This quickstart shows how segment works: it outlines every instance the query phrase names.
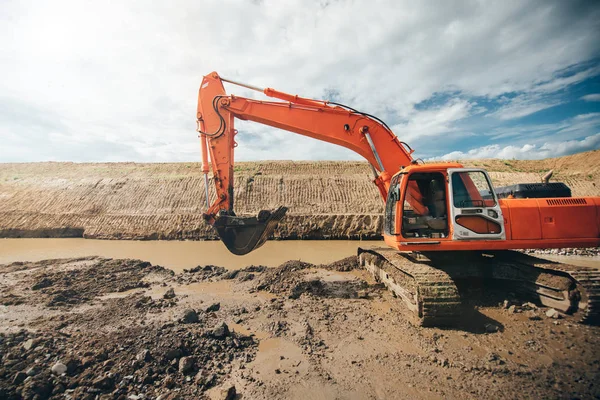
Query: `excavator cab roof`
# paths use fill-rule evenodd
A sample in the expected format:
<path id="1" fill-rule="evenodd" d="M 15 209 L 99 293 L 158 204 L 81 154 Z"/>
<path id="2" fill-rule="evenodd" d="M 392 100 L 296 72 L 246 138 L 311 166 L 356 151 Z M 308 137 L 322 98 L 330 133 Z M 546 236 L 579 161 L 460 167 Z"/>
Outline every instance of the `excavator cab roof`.
<path id="1" fill-rule="evenodd" d="M 412 164 L 401 169 L 399 172 L 400 173 L 404 174 L 412 172 L 437 171 L 444 171 L 451 168 L 463 168 L 463 165 L 455 162 L 441 162 L 436 163 L 416 164 Z"/>

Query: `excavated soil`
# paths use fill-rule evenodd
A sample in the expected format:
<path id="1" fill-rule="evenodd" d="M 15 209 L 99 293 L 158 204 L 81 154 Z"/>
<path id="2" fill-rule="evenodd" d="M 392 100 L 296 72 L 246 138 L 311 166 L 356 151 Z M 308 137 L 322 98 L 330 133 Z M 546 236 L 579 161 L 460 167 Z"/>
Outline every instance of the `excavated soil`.
<path id="1" fill-rule="evenodd" d="M 600 398 L 600 328 L 577 324 L 571 316 L 547 318 L 546 310 L 510 297 L 513 307 L 504 306 L 505 294 L 492 288 L 474 291 L 455 327 L 442 329 L 415 327 L 409 321 L 409 314 L 402 304 L 358 267 L 355 256 L 322 266 L 291 260 L 274 269 L 254 264 L 238 271 L 205 264 L 174 275 L 169 269 L 138 260 L 117 260 L 89 257 L 0 265 L 0 399 L 176 399 L 199 398 L 222 399 L 302 399 L 309 398 L 372 399 L 394 398 L 419 399 L 442 398 L 465 399 L 496 398 Z"/>
<path id="2" fill-rule="evenodd" d="M 79 237 L 113 239 L 215 239 L 215 233 L 203 222 L 204 182 L 198 163 L 158 164 L 112 163 L 83 164 L 65 163 L 24 163 L 20 164 L 0 164 L 0 237 Z M 381 236 L 383 204 L 374 183 L 368 164 L 360 162 L 303 162 L 281 161 L 237 163 L 235 167 L 235 208 L 238 215 L 255 215 L 261 209 L 272 209 L 284 204 L 290 210 L 275 232 L 275 239 L 373 239 Z M 600 150 L 570 156 L 536 161 L 510 160 L 480 160 L 464 161 L 463 165 L 484 168 L 490 172 L 494 185 L 499 186 L 518 183 L 537 182 L 550 168 L 555 171 L 554 180 L 565 182 L 572 190 L 573 196 L 600 196 Z M 215 199 L 214 185 L 210 182 L 211 203 Z"/>

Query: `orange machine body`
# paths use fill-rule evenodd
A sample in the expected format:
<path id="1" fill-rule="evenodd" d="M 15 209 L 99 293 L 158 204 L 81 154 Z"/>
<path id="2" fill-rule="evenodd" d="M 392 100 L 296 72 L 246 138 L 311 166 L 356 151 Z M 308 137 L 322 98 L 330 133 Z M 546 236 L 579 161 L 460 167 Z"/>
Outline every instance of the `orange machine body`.
<path id="1" fill-rule="evenodd" d="M 396 205 L 394 224 L 398 234 L 384 233 L 384 241 L 391 247 L 404 251 L 498 250 L 537 248 L 594 247 L 600 246 L 600 198 L 594 197 L 518 199 L 514 198 L 496 199 L 502 214 L 499 224 L 504 233 L 503 239 L 479 239 L 476 235 L 469 240 L 456 240 L 453 234 L 459 223 L 473 232 L 485 232 L 488 228 L 490 221 L 477 215 L 462 215 L 448 221 L 448 233 L 446 237 L 432 238 L 405 237 L 399 228 L 403 225 L 404 212 L 402 203 L 410 196 L 411 185 L 405 182 L 406 188 L 400 192 L 404 193 Z M 445 181 L 449 182 L 448 170 L 463 168 L 462 165 L 454 163 L 438 163 L 434 164 L 415 165 L 405 168 L 400 174 L 409 176 L 413 173 L 441 173 Z M 448 195 L 449 188 L 446 186 L 446 206 L 449 211 L 454 207 Z"/>

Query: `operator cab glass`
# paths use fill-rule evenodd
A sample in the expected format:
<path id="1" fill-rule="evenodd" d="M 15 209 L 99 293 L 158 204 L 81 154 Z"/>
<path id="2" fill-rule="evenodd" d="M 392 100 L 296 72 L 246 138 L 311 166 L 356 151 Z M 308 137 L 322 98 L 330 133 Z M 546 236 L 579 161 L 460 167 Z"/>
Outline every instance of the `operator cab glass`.
<path id="1" fill-rule="evenodd" d="M 446 198 L 447 198 L 445 177 L 442 173 L 437 172 L 433 173 L 413 173 L 408 178 L 403 206 L 402 223 L 402 236 L 406 238 L 444 238 L 448 236 L 448 214 Z"/>
<path id="2" fill-rule="evenodd" d="M 400 199 L 400 189 L 399 180 L 402 175 L 397 175 L 392 178 L 391 182 L 386 203 L 384 222 L 384 233 L 389 235 L 393 235 L 397 234 L 396 229 L 396 212 L 397 204 Z"/>
<path id="3" fill-rule="evenodd" d="M 460 208 L 477 207 L 494 207 L 496 203 L 492 188 L 485 174 L 481 171 L 454 172 L 452 175 L 453 201 L 454 207 Z"/>

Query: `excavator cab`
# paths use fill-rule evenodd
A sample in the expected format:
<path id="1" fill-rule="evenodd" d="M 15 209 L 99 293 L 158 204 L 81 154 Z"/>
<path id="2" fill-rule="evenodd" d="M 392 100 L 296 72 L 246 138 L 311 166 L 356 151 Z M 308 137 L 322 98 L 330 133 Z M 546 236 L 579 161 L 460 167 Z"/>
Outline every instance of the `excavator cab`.
<path id="1" fill-rule="evenodd" d="M 461 240 L 484 240 L 505 239 L 503 216 L 488 175 L 484 170 L 457 168 L 437 169 L 426 166 L 409 167 L 407 172 L 401 172 L 392 178 L 386 204 L 386 212 L 383 231 L 388 235 L 394 235 L 412 243 L 421 241 L 430 243 L 432 239 Z"/>

